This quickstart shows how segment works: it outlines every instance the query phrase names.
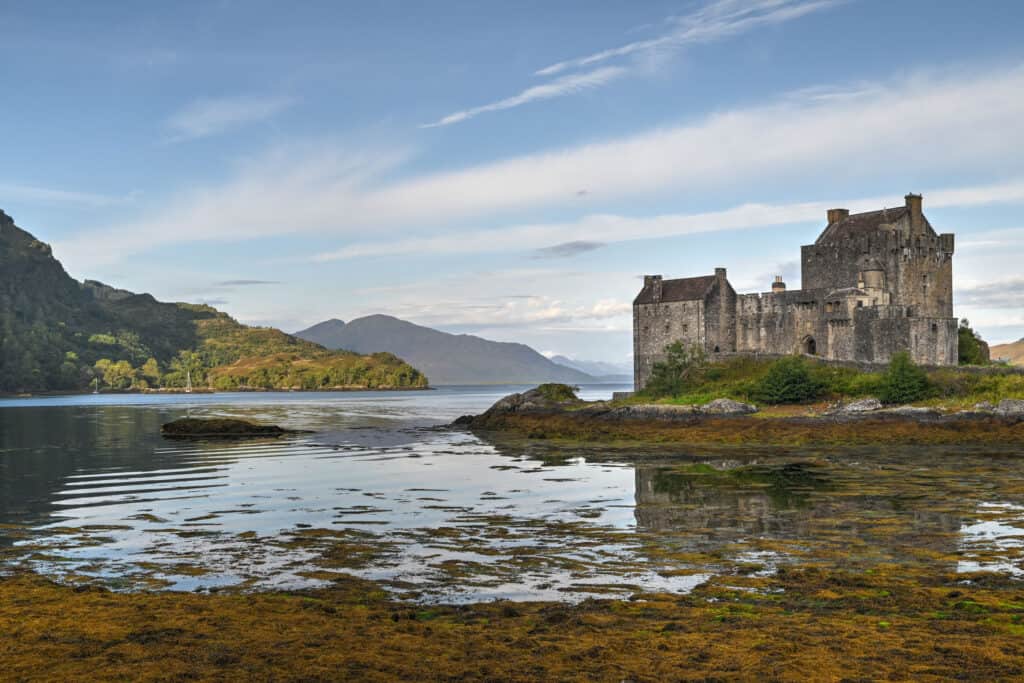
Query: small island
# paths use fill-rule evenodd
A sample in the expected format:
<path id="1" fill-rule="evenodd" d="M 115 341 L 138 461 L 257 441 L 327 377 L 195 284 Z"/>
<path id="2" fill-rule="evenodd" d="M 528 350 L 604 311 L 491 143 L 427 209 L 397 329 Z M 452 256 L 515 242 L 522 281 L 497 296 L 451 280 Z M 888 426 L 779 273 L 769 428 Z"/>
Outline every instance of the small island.
<path id="1" fill-rule="evenodd" d="M 800 446 L 817 445 L 1024 443 L 1024 373 L 1013 367 L 920 368 L 905 354 L 897 354 L 888 366 L 867 371 L 799 356 L 765 359 L 741 357 L 709 362 L 701 352 L 677 344 L 669 349 L 667 362 L 657 364 L 645 391 L 607 401 L 582 401 L 573 386 L 550 384 L 504 398 L 481 415 L 461 417 L 454 425 L 480 433 L 498 432 L 534 439 L 556 439 L 606 442 L 668 442 L 696 446 L 715 444 Z"/>

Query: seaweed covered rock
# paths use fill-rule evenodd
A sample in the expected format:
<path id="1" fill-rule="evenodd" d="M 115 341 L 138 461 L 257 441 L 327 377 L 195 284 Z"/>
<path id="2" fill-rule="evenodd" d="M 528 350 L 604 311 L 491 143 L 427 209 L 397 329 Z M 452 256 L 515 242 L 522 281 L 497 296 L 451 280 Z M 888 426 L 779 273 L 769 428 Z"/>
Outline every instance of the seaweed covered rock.
<path id="1" fill-rule="evenodd" d="M 584 403 L 576 394 L 577 388 L 562 384 L 544 384 L 523 393 L 512 394 L 498 401 L 484 414 L 556 410 Z"/>
<path id="2" fill-rule="evenodd" d="M 275 425 L 263 425 L 239 419 L 223 418 L 182 418 L 162 425 L 161 434 L 168 438 L 239 438 L 262 437 L 276 437 L 295 432 Z"/>

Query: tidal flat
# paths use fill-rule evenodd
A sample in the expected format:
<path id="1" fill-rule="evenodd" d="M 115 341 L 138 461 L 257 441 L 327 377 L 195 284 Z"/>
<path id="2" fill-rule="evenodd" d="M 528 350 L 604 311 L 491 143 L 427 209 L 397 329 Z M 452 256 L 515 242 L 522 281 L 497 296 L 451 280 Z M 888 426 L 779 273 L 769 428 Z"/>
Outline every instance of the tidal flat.
<path id="1" fill-rule="evenodd" d="M 995 680 L 1024 676 L 1024 473 L 1019 446 L 1001 444 L 792 446 L 619 444 L 474 435 L 438 426 L 491 401 L 489 393 L 436 392 L 376 398 L 247 397 L 236 402 L 158 403 L 141 406 L 47 406 L 0 410 L 3 564 L 0 592 L 0 649 L 10 679 L 104 679 L 459 680 L 871 679 L 892 678 Z M 193 416 L 225 416 L 263 420 L 313 432 L 269 441 L 168 443 L 159 439 L 159 424 L 186 411 Z"/>

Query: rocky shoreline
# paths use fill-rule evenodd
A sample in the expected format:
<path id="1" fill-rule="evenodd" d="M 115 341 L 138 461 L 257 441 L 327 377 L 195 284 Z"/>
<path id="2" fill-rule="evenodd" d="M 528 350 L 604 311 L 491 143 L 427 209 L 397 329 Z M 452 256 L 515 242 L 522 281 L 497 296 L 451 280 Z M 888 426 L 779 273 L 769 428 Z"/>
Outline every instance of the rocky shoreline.
<path id="1" fill-rule="evenodd" d="M 884 406 L 873 398 L 828 406 L 824 411 L 792 415 L 765 414 L 755 405 L 722 398 L 703 405 L 623 403 L 612 401 L 585 402 L 574 396 L 551 398 L 549 389 L 539 388 L 505 397 L 481 415 L 460 417 L 452 426 L 478 432 L 507 432 L 535 439 L 670 441 L 695 445 L 713 443 L 811 444 L 820 443 L 868 444 L 873 443 L 1024 443 L 1024 400 L 1006 399 L 997 404 L 978 404 L 971 409 L 952 412 L 921 406 Z"/>

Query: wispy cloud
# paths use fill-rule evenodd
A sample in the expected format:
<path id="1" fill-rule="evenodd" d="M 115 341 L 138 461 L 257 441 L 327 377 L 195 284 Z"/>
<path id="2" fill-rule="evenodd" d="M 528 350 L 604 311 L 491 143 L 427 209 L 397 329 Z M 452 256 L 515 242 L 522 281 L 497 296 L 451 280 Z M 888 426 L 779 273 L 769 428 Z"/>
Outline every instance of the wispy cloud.
<path id="1" fill-rule="evenodd" d="M 838 0 L 717 0 L 686 16 L 669 18 L 670 31 L 654 38 L 629 43 L 549 65 L 535 72 L 539 76 L 552 76 L 567 70 L 587 67 L 598 63 L 648 52 L 678 50 L 689 44 L 706 43 L 738 35 L 763 25 L 783 23 L 838 4 Z"/>
<path id="2" fill-rule="evenodd" d="M 548 83 L 530 87 L 516 95 L 488 104 L 456 112 L 443 117 L 436 122 L 420 125 L 421 129 L 445 126 L 464 121 L 484 113 L 514 108 L 535 101 L 560 97 L 603 86 L 625 74 L 627 70 L 621 67 L 605 67 L 582 73 L 564 76 Z"/>
<path id="3" fill-rule="evenodd" d="M 134 193 L 122 196 L 116 196 L 94 193 L 16 184 L 8 184 L 0 183 L 0 204 L 5 200 L 52 203 L 53 202 L 77 204 L 96 207 L 102 207 L 126 203 L 131 201 L 137 197 Z"/>
<path id="4" fill-rule="evenodd" d="M 560 75 L 564 72 L 587 68 L 603 62 L 674 52 L 690 44 L 711 42 L 738 35 L 764 25 L 783 23 L 832 6 L 844 0 L 717 0 L 706 5 L 692 14 L 681 17 L 670 17 L 667 21 L 672 30 L 655 38 L 638 41 L 549 65 L 535 72 L 534 76 L 547 78 L 558 76 L 549 82 L 527 88 L 516 95 L 487 104 L 455 112 L 432 123 L 424 124 L 421 128 L 440 127 L 462 122 L 484 113 L 509 109 L 536 101 L 570 95 L 604 86 L 637 70 L 633 64 L 600 67 L 579 73 Z"/>
<path id="5" fill-rule="evenodd" d="M 487 251 L 470 221 L 506 226 L 497 237 L 526 229 L 532 240 L 508 246 L 518 251 L 578 240 L 608 241 L 607 233 L 554 233 L 544 225 L 523 227 L 515 216 L 539 210 L 581 211 L 579 188 L 585 188 L 605 205 L 671 194 L 680 206 L 709 189 L 742 191 L 763 178 L 786 176 L 794 184 L 840 171 L 846 183 L 879 179 L 879 169 L 899 157 L 901 177 L 947 172 L 989 174 L 1013 168 L 1024 140 L 1024 68 L 1014 67 L 946 77 L 916 77 L 876 85 L 879 97 L 812 100 L 786 97 L 769 104 L 714 113 L 703 119 L 579 146 L 508 158 L 470 167 L 393 179 L 409 159 L 408 150 L 373 149 L 356 152 L 327 139 L 250 159 L 229 181 L 179 195 L 132 222 L 81 233 L 54 248 L 78 270 L 173 243 L 248 239 L 306 232 L 365 241 L 367 233 L 393 246 L 420 243 L 430 248 Z M 1024 184 L 1019 177 L 999 184 L 945 191 L 960 206 L 1023 200 Z M 592 215 L 570 224 L 603 226 L 627 235 L 634 217 Z M 323 260 L 383 252 L 377 243 L 350 242 Z M 757 206 L 743 221 L 773 224 Z M 675 216 L 643 218 L 655 225 L 674 225 Z M 926 201 L 933 205 L 940 199 L 926 188 L 915 188 L 929 193 Z M 117 251 L 102 246 L 116 242 Z"/>
<path id="6" fill-rule="evenodd" d="M 233 127 L 266 120 L 271 118 L 295 104 L 295 98 L 283 96 L 259 96 L 246 95 L 216 98 L 206 98 L 197 100 L 188 105 L 168 119 L 167 126 L 171 133 L 170 141 L 182 141 L 206 137 L 222 133 Z"/>
<path id="7" fill-rule="evenodd" d="M 534 258 L 542 259 L 561 258 L 569 258 L 581 254 L 596 250 L 606 246 L 604 242 L 585 240 L 577 240 L 575 241 L 565 242 L 551 246 L 537 248 L 534 252 Z"/>

